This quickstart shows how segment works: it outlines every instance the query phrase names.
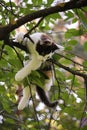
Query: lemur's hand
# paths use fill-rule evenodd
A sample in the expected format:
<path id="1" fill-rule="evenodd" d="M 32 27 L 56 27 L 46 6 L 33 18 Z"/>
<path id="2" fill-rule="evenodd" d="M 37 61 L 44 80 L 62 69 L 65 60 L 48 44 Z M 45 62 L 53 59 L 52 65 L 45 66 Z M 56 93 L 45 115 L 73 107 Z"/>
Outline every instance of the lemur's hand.
<path id="1" fill-rule="evenodd" d="M 21 43 L 23 41 L 24 37 L 24 33 L 22 32 L 18 33 L 15 37 L 15 40 L 14 41 Z"/>

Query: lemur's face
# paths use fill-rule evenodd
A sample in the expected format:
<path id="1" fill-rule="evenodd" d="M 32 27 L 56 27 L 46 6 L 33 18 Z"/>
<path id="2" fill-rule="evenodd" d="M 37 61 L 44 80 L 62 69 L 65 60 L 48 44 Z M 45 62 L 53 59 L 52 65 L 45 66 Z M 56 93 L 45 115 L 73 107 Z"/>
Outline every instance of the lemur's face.
<path id="1" fill-rule="evenodd" d="M 36 44 L 36 49 L 40 55 L 44 55 L 43 56 L 52 52 L 56 52 L 59 53 L 64 50 L 64 47 L 61 46 L 55 43 L 52 38 L 47 35 L 48 34 L 42 33 L 37 33 L 31 36 L 31 37 Z M 34 40 L 35 38 L 35 42 Z"/>

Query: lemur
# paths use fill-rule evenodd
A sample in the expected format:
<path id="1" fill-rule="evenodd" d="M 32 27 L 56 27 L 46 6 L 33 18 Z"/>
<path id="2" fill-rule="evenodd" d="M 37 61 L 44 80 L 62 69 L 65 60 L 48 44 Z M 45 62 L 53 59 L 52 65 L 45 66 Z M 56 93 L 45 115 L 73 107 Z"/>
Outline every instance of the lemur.
<path id="1" fill-rule="evenodd" d="M 51 62 L 47 59 L 50 59 L 55 52 L 58 53 L 62 52 L 64 49 L 65 48 L 55 43 L 52 38 L 48 36 L 48 35 L 44 33 L 38 32 L 39 33 L 34 33 L 30 35 L 30 39 L 25 37 L 24 39 L 24 35 L 25 34 L 21 33 L 16 37 L 16 41 L 18 42 L 22 42 L 22 44 L 26 45 L 28 49 L 31 56 L 31 60 L 26 64 L 25 65 L 23 68 L 16 73 L 15 78 L 16 81 L 21 81 L 25 78 L 35 70 L 41 70 L 42 73 L 45 74 L 46 77 L 44 86 L 43 87 L 42 89 L 40 86 L 36 85 L 36 90 L 42 102 L 47 106 L 51 108 L 54 108 L 58 103 L 58 101 L 51 102 L 48 97 L 46 93 L 49 91 L 51 86 L 53 85 L 52 78 L 53 77 L 52 70 Z M 24 109 L 29 99 L 30 92 L 29 91 L 29 87 L 27 86 L 28 87 L 24 87 L 23 92 L 23 96 L 20 102 L 19 101 L 18 109 L 20 110 Z"/>

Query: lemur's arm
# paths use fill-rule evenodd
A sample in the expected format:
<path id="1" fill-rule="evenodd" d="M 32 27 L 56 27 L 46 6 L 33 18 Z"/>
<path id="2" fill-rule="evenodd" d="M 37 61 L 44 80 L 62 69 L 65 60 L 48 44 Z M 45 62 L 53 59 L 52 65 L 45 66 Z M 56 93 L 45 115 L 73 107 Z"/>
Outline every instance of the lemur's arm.
<path id="1" fill-rule="evenodd" d="M 17 81 L 21 81 L 22 80 L 30 74 L 32 70 L 37 70 L 41 65 L 43 58 L 42 60 L 42 56 L 39 56 L 35 49 L 35 48 L 34 44 L 30 43 L 29 42 L 28 48 L 31 53 L 31 60 L 26 64 L 28 65 L 26 65 L 20 70 L 19 70 L 15 76 L 15 80 Z"/>
<path id="2" fill-rule="evenodd" d="M 32 70 L 36 70 L 40 67 L 42 63 L 46 61 L 50 56 L 49 54 L 43 57 L 44 56 L 38 55 L 40 54 L 36 51 L 35 46 L 35 45 L 30 42 L 25 43 L 27 44 L 27 47 L 29 51 L 31 54 L 31 60 L 26 64 L 28 65 L 26 65 L 20 70 L 19 70 L 15 76 L 15 80 L 17 81 L 21 81 L 22 80 L 30 74 Z"/>
<path id="3" fill-rule="evenodd" d="M 31 60 L 20 70 L 16 73 L 15 78 L 16 81 L 21 81 L 22 80 L 31 73 L 31 71 L 36 69 L 40 66 L 41 62 L 41 57 L 37 57 L 39 56 L 35 49 L 35 48 L 34 44 L 31 43 L 28 38 L 23 38 L 22 33 L 19 37 L 19 34 L 16 40 L 20 42 L 20 41 L 24 43 L 27 47 L 29 51 L 31 54 Z M 36 61 L 40 61 L 38 62 L 36 62 L 35 63 L 35 57 L 37 60 Z M 23 41 L 19 40 L 22 38 Z"/>

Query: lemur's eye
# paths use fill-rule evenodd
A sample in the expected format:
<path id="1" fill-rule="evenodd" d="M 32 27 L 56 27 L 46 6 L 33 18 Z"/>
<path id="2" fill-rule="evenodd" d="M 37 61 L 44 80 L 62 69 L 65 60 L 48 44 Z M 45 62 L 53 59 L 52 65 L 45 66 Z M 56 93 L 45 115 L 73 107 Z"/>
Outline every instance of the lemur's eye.
<path id="1" fill-rule="evenodd" d="M 49 45 L 53 44 L 49 41 L 44 41 L 44 44 L 51 46 Z"/>

